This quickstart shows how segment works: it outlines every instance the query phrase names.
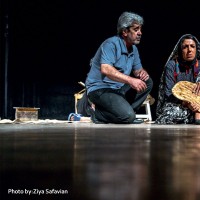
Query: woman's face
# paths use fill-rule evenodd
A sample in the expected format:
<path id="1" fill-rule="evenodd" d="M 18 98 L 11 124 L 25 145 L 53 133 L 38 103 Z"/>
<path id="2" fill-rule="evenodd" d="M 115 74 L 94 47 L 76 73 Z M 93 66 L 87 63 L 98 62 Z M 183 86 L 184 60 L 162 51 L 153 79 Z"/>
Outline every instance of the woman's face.
<path id="1" fill-rule="evenodd" d="M 185 61 L 190 61 L 194 60 L 194 59 L 196 55 L 196 50 L 197 50 L 195 41 L 191 39 L 185 39 L 182 44 L 182 56 Z"/>

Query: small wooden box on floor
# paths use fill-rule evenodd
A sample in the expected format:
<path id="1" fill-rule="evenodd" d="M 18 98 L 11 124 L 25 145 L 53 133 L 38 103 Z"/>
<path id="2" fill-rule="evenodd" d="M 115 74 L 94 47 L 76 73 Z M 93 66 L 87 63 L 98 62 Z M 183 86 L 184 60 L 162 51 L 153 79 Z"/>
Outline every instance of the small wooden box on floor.
<path id="1" fill-rule="evenodd" d="M 34 121 L 38 120 L 38 111 L 40 108 L 23 107 L 22 107 L 14 107 L 15 110 L 16 108 L 15 115 L 15 120 L 26 121 Z"/>

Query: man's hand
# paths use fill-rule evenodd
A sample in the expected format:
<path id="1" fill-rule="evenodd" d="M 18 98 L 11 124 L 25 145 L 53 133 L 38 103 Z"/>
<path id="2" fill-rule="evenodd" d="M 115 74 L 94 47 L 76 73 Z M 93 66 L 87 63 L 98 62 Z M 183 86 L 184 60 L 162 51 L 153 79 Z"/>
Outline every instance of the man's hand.
<path id="1" fill-rule="evenodd" d="M 134 75 L 141 80 L 145 81 L 149 79 L 149 75 L 145 69 L 144 71 L 143 67 L 141 70 L 138 70 L 134 71 Z"/>
<path id="2" fill-rule="evenodd" d="M 130 77 L 129 81 L 129 85 L 138 92 L 140 92 L 144 91 L 147 87 L 146 83 L 138 78 L 134 78 Z"/>

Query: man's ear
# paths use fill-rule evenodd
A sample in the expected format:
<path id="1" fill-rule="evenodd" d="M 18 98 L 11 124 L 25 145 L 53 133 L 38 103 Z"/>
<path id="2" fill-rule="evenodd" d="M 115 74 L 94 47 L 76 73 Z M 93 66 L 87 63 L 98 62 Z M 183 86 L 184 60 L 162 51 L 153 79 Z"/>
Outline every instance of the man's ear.
<path id="1" fill-rule="evenodd" d="M 122 32 L 122 36 L 125 36 L 126 37 L 128 32 L 127 28 L 126 30 L 125 28 Z"/>

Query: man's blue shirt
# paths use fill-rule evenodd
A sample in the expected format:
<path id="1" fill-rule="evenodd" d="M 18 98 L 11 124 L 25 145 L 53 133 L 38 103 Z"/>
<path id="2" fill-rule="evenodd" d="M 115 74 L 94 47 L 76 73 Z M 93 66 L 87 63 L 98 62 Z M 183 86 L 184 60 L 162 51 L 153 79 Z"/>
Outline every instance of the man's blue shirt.
<path id="1" fill-rule="evenodd" d="M 137 47 L 133 44 L 133 51 L 130 53 L 128 53 L 124 40 L 120 37 L 118 36 L 114 36 L 104 41 L 98 49 L 95 55 L 91 60 L 90 65 L 91 67 L 89 72 L 85 83 L 86 85 L 87 93 L 94 91 L 98 89 L 105 88 L 120 89 L 124 84 L 110 79 L 101 73 L 100 68 L 101 64 L 108 64 L 114 67 L 119 71 L 126 75 L 130 75 L 133 70 L 137 70 L 141 68 L 142 66 L 139 55 Z"/>

